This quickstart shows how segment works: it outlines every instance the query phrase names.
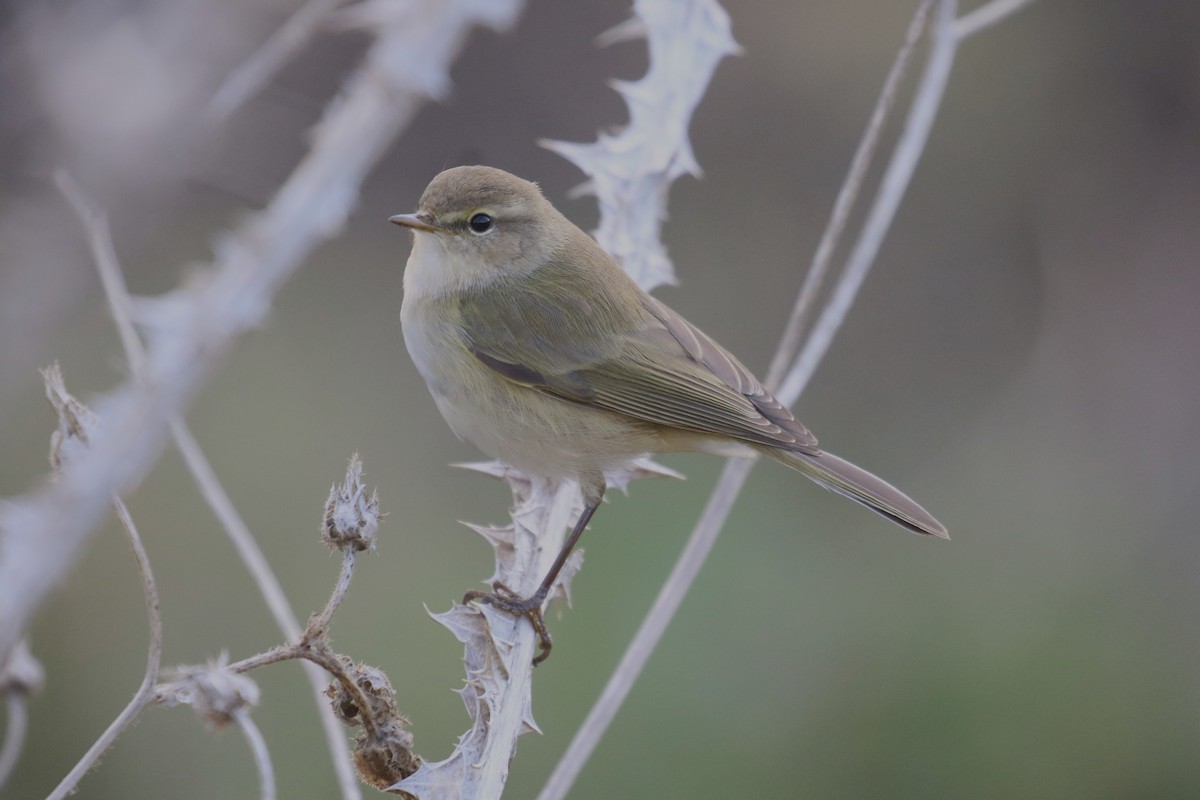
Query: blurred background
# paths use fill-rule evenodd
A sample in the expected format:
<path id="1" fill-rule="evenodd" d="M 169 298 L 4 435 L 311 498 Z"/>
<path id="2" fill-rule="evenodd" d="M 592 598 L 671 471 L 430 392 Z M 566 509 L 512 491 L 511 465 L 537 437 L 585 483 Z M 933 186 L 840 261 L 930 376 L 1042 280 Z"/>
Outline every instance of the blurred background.
<path id="1" fill-rule="evenodd" d="M 571 797 L 1179 798 L 1200 796 L 1200 545 L 1194 511 L 1200 473 L 1200 3 L 1044 0 L 963 45 L 932 138 L 872 277 L 796 413 L 828 447 L 901 485 L 949 525 L 953 542 L 920 540 L 770 464 L 756 468 L 710 561 Z M 284 287 L 265 326 L 243 339 L 188 414 L 195 432 L 278 573 L 300 617 L 324 604 L 338 567 L 317 538 L 322 502 L 356 450 L 389 515 L 333 627 L 336 647 L 389 673 L 425 758 L 443 759 L 468 723 L 459 698 L 461 648 L 423 610 L 443 610 L 491 572 L 489 548 L 455 521 L 503 523 L 510 497 L 502 485 L 446 465 L 478 457 L 443 425 L 402 345 L 398 315 L 409 237 L 384 220 L 414 209 L 423 185 L 444 166 L 485 162 L 539 181 L 547 195 L 585 229 L 596 224 L 594 201 L 567 196 L 582 174 L 535 143 L 540 137 L 588 142 L 626 119 L 608 80 L 638 78 L 647 66 L 642 42 L 597 49 L 593 38 L 628 17 L 628 2 L 531 3 L 510 33 L 477 32 L 453 70 L 453 94 L 426 108 L 366 184 L 351 224 Z M 107 211 L 132 292 L 151 295 L 172 288 L 248 210 L 262 207 L 305 150 L 309 128 L 368 42 L 360 33 L 324 34 L 225 126 L 201 113 L 219 82 L 298 6 L 291 0 L 88 0 L 69 3 L 6 3 L 0 21 L 0 497 L 23 492 L 43 474 L 53 424 L 35 368 L 59 359 L 71 389 L 83 398 L 117 384 L 127 371 L 79 226 L 52 186 L 53 169 L 65 165 Z M 664 236 L 682 283 L 657 294 L 763 372 L 915 2 L 739 0 L 728 5 L 744 56 L 723 61 L 691 128 L 704 179 L 676 183 Z M 551 615 L 555 655 L 537 674 L 534 713 L 545 734 L 521 739 L 507 796 L 533 797 L 616 663 L 697 517 L 721 462 L 700 456 L 663 459 L 689 480 L 640 482 L 597 515 L 570 612 Z M 48 792 L 129 699 L 142 675 L 146 629 L 139 580 L 120 531 L 110 524 L 35 622 L 31 644 L 48 671 L 22 761 L 4 796 L 37 798 Z M 168 664 L 258 653 L 280 638 L 243 567 L 172 450 L 129 501 L 161 584 Z M 238 732 L 209 733 L 189 711 L 151 709 L 81 784 L 79 797 L 254 797 L 255 770 Z M 285 663 L 254 674 L 264 693 L 255 715 L 271 748 L 283 798 L 331 798 L 336 788 L 301 670 Z"/>

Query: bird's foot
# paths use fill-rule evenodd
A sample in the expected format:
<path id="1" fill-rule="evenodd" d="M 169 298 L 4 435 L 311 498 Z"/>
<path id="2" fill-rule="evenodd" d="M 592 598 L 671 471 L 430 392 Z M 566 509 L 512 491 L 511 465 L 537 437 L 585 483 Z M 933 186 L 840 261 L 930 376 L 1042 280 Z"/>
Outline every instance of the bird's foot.
<path id="1" fill-rule="evenodd" d="M 540 589 L 535 594 L 528 597 L 522 597 L 498 580 L 493 585 L 493 592 L 487 592 L 475 590 L 467 592 L 462 600 L 464 604 L 474 601 L 492 605 L 515 616 L 523 616 L 530 621 L 539 639 L 539 651 L 533 660 L 534 667 L 546 660 L 552 648 L 552 639 L 544 620 L 542 608 L 546 598 L 546 592 Z"/>

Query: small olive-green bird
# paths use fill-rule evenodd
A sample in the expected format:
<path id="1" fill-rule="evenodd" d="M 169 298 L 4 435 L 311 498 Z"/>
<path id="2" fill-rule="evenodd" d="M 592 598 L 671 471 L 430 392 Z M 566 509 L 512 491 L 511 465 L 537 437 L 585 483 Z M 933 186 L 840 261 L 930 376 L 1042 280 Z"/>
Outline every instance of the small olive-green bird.
<path id="1" fill-rule="evenodd" d="M 414 244 L 406 267 L 401 318 L 406 345 L 440 410 L 454 432 L 486 453 L 531 475 L 577 479 L 586 505 L 554 566 L 535 594 L 523 599 L 505 587 L 468 596 L 529 617 L 541 637 L 541 661 L 551 646 L 540 611 L 561 567 L 603 497 L 606 475 L 649 453 L 695 451 L 727 456 L 766 455 L 914 532 L 947 538 L 946 529 L 926 510 L 887 482 L 819 448 L 815 438 L 735 357 L 674 311 L 642 290 L 596 242 L 553 207 L 534 184 L 493 167 L 471 166 L 448 169 L 435 177 L 423 193 L 417 213 L 392 216 L 389 221 L 414 230 Z"/>

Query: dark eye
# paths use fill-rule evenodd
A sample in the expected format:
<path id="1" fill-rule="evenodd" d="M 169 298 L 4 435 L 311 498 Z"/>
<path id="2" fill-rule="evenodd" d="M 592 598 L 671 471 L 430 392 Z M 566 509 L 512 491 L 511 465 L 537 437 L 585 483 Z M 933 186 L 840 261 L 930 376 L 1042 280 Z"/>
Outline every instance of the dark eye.
<path id="1" fill-rule="evenodd" d="M 492 217 L 483 213 L 479 213 L 472 216 L 468 222 L 468 226 L 472 232 L 479 234 L 483 234 L 492 229 L 494 222 Z"/>

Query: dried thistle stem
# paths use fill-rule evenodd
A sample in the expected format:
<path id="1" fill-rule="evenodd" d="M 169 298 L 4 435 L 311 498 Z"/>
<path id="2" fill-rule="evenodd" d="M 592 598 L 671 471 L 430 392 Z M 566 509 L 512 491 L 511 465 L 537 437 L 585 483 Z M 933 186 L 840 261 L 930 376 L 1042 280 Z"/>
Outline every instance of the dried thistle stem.
<path id="1" fill-rule="evenodd" d="M 162 626 L 157 589 L 150 563 L 143 544 L 127 507 L 120 498 L 113 497 L 113 507 L 129 541 L 142 578 L 144 598 L 148 616 L 149 640 L 146 669 L 142 681 L 132 699 L 58 785 L 48 796 L 46 800 L 61 800 L 74 792 L 85 774 L 149 704 L 153 702 L 161 663 L 162 641 Z"/>
<path id="2" fill-rule="evenodd" d="M 873 161 L 884 126 L 892 111 L 899 88 L 917 45 L 925 30 L 933 0 L 922 0 L 907 29 L 905 40 L 890 69 L 836 199 L 831 214 L 818 245 L 769 367 L 765 383 L 770 388 L 776 388 L 799 350 L 809 317 L 843 234 L 851 212 L 860 194 L 863 182 Z"/>
<path id="3" fill-rule="evenodd" d="M 285 639 L 296 640 L 301 634 L 300 624 L 271 566 L 238 512 L 182 416 L 174 413 L 169 420 L 170 434 L 202 496 L 209 505 L 251 576 Z M 142 377 L 146 359 L 145 348 L 129 314 L 132 303 L 111 235 L 106 216 L 64 169 L 56 172 L 56 184 L 80 218 L 134 379 Z M 343 800 L 359 800 L 361 793 L 345 744 L 341 726 L 324 701 L 325 675 L 318 666 L 305 662 L 303 668 L 315 700 L 318 715 L 335 770 Z"/>
<path id="4" fill-rule="evenodd" d="M 224 120 L 233 114 L 251 97 L 259 92 L 283 66 L 291 58 L 297 55 L 309 41 L 320 25 L 344 0 L 308 0 L 241 65 L 224 80 L 210 102 L 209 111 L 219 120 Z"/>
<path id="5" fill-rule="evenodd" d="M 307 641 L 310 637 L 324 636 L 330 624 L 332 617 L 344 599 L 349 589 L 353 577 L 356 555 L 355 551 L 349 550 L 344 552 L 339 576 L 329 600 L 324 608 L 310 621 L 304 637 Z"/>
<path id="6" fill-rule="evenodd" d="M 957 7 L 957 0 L 939 0 L 931 34 L 931 48 L 903 130 L 887 166 L 877 193 L 836 287 L 818 318 L 803 348 L 780 385 L 779 398 L 787 405 L 794 403 L 823 359 L 865 280 L 894 217 L 922 154 L 949 78 L 958 41 L 951 31 Z"/>
<path id="7" fill-rule="evenodd" d="M 275 800 L 276 790 L 273 766 L 265 740 L 249 712 L 243 708 L 239 708 L 233 714 L 234 721 L 240 728 L 252 753 L 259 776 L 261 790 L 260 794 L 261 800 Z"/>

